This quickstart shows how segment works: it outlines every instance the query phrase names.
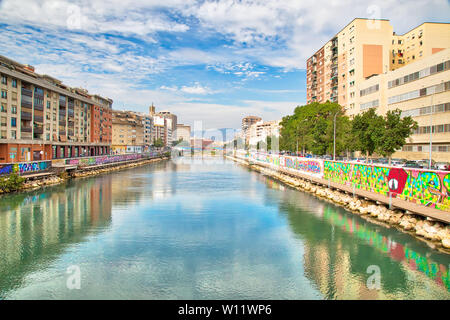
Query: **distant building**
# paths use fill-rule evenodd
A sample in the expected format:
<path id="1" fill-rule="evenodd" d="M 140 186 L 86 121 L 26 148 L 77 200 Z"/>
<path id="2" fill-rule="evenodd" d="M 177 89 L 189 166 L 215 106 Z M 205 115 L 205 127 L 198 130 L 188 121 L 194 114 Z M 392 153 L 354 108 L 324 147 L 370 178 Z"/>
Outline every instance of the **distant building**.
<path id="1" fill-rule="evenodd" d="M 128 111 L 113 111 L 112 120 L 113 125 L 112 136 L 112 151 L 114 154 L 131 153 L 139 153 L 143 152 L 145 147 L 144 138 L 144 130 L 143 117 L 136 112 Z"/>
<path id="2" fill-rule="evenodd" d="M 169 120 L 171 120 L 167 122 L 170 124 L 170 140 L 169 138 L 167 142 L 169 146 L 172 142 L 177 140 L 177 138 L 176 136 L 172 136 L 172 134 L 176 134 L 177 124 L 177 117 L 176 115 L 171 113 L 168 111 L 162 111 L 158 113 L 157 114 L 157 115 Z"/>
<path id="3" fill-rule="evenodd" d="M 250 135 L 249 130 L 251 126 L 252 125 L 262 120 L 262 118 L 257 116 L 251 116 L 251 115 L 242 119 L 242 131 L 244 139 L 245 139 L 245 143 L 248 144 L 249 142 Z"/>
<path id="4" fill-rule="evenodd" d="M 191 128 L 189 125 L 177 124 L 177 141 L 181 139 L 184 141 L 190 142 L 191 134 Z"/>
<path id="5" fill-rule="evenodd" d="M 274 121 L 266 121 L 268 122 L 259 121 L 251 126 L 249 130 L 249 145 L 256 146 L 258 142 L 266 142 L 268 137 L 274 137 L 278 138 L 280 134 L 280 124 L 281 120 Z"/>

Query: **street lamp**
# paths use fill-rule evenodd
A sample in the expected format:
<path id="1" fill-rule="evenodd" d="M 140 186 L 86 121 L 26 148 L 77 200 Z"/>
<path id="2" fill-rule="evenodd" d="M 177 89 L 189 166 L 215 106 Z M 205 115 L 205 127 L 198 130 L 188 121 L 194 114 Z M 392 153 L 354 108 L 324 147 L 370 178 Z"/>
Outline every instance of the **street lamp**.
<path id="1" fill-rule="evenodd" d="M 339 111 L 335 113 L 334 118 L 334 132 L 333 147 L 333 162 L 335 159 L 335 151 L 336 129 L 336 117 Z"/>
<path id="2" fill-rule="evenodd" d="M 434 96 L 439 85 L 436 85 L 434 90 L 431 96 L 431 104 L 430 123 L 430 130 L 429 149 L 429 169 L 431 169 L 432 165 L 432 140 L 433 128 L 433 124 L 432 120 L 433 120 L 434 104 Z M 443 84 L 443 80 L 441 80 L 441 85 Z"/>

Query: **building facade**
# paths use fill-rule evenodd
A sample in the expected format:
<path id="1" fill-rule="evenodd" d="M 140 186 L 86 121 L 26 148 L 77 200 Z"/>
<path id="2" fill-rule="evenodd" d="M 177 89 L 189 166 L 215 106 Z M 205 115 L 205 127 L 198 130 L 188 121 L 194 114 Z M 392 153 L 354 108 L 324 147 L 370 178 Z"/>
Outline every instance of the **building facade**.
<path id="1" fill-rule="evenodd" d="M 417 122 L 419 127 L 407 141 L 404 147 L 392 156 L 417 160 L 429 159 L 430 139 L 432 143 L 432 158 L 436 161 L 450 161 L 450 48 L 439 51 L 428 57 L 406 65 L 393 71 L 373 77 L 363 82 L 363 89 L 359 91 L 360 99 L 359 109 L 360 113 L 374 107 L 379 114 L 384 114 L 389 110 L 401 109 L 403 116 L 410 116 Z"/>
<path id="2" fill-rule="evenodd" d="M 186 142 L 190 143 L 191 135 L 191 128 L 189 125 L 177 124 L 177 129 L 176 131 L 177 141 L 181 139 Z"/>
<path id="3" fill-rule="evenodd" d="M 281 120 L 269 121 L 265 122 L 261 120 L 254 124 L 249 128 L 249 145 L 256 146 L 258 142 L 266 142 L 268 137 L 273 137 L 278 138 L 280 134 L 280 124 Z"/>
<path id="4" fill-rule="evenodd" d="M 144 137 L 144 121 L 142 116 L 136 112 L 128 111 L 118 111 L 114 110 L 112 113 L 112 143 L 111 148 L 113 154 L 134 153 L 139 153 L 143 152 L 145 148 Z"/>
<path id="5" fill-rule="evenodd" d="M 430 139 L 432 143 L 432 158 L 436 161 L 450 161 L 450 118 L 448 84 L 450 77 L 448 68 L 450 41 L 450 23 L 424 23 L 403 35 L 396 35 L 388 20 L 371 20 L 356 18 L 332 38 L 319 50 L 307 60 L 307 103 L 331 101 L 339 103 L 350 117 L 374 107 L 379 114 L 385 114 L 388 110 L 401 109 L 403 115 L 411 115 L 420 127 L 408 140 L 406 145 L 392 156 L 416 160 L 429 158 Z"/>
<path id="6" fill-rule="evenodd" d="M 321 48 L 307 60 L 307 103 L 331 101 L 336 102 L 345 107 L 347 114 L 354 115 L 360 112 L 358 107 L 360 103 L 358 92 L 363 89 L 362 82 L 375 75 L 386 73 L 427 57 L 448 47 L 450 42 L 450 24 L 444 23 L 425 23 L 402 35 L 397 35 L 390 24 L 389 20 L 377 20 L 356 18 L 340 31 Z"/>
<path id="7" fill-rule="evenodd" d="M 242 136 L 244 141 L 245 139 L 245 144 L 249 144 L 250 134 L 250 130 L 249 130 L 252 125 L 260 121 L 262 121 L 262 118 L 257 116 L 255 116 L 249 115 L 251 116 L 246 116 L 246 117 L 242 119 Z"/>
<path id="8" fill-rule="evenodd" d="M 21 64 L 0 55 L 0 163 L 47 160 L 63 158 L 109 154 L 111 143 L 111 126 L 108 121 L 113 100 L 91 95 L 85 90 L 68 87 L 58 80 L 47 75 L 36 74 L 32 66 Z M 92 122 L 99 123 L 99 131 L 92 133 Z M 98 113 L 106 115 L 103 119 L 94 117 Z"/>

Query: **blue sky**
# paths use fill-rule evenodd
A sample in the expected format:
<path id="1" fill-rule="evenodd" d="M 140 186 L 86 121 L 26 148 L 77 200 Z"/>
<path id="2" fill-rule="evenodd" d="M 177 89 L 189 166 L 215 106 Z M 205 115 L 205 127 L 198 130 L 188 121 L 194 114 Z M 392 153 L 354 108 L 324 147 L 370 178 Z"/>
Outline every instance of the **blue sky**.
<path id="1" fill-rule="evenodd" d="M 312 1 L 290 0 L 224 0 L 220 1 L 190 0 L 141 1 L 137 0 L 81 0 L 75 1 L 59 0 L 0 0 L 0 53 L 19 62 L 35 66 L 37 72 L 57 77 L 70 86 L 87 88 L 90 92 L 113 98 L 113 108 L 146 112 L 153 101 L 158 110 L 168 110 L 178 115 L 180 122 L 193 125 L 194 121 L 203 121 L 204 128 L 239 128 L 242 117 L 249 114 L 262 116 L 264 120 L 276 120 L 292 112 L 295 106 L 306 103 L 305 61 L 314 51 L 355 17 L 390 19 L 396 33 L 403 33 L 425 21 L 447 22 L 450 15 L 449 1 L 443 0 L 388 0 L 371 3 L 353 0 L 318 0 Z"/>

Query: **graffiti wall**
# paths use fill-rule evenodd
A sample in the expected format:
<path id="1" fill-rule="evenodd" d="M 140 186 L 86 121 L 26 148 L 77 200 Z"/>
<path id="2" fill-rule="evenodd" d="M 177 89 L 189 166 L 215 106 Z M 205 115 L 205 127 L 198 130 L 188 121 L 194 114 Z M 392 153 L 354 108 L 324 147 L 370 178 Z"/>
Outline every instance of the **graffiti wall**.
<path id="1" fill-rule="evenodd" d="M 101 156 L 70 159 L 66 159 L 66 164 L 75 165 L 82 167 L 85 166 L 99 165 L 111 163 L 135 160 L 143 158 L 149 158 L 157 155 L 156 151 L 151 153 L 133 154 L 109 155 Z"/>
<path id="2" fill-rule="evenodd" d="M 335 182 L 351 186 L 387 196 L 391 195 L 398 198 L 442 210 L 446 211 L 450 211 L 450 172 L 429 170 L 413 169 L 396 168 L 373 165 L 340 162 L 328 161 L 324 161 L 324 174 L 323 178 Z"/>
<path id="3" fill-rule="evenodd" d="M 359 189 L 397 198 L 430 207 L 445 211 L 450 211 L 450 172 L 429 170 L 413 169 L 406 169 L 398 167 L 392 167 L 355 163 L 332 161 L 325 160 L 277 155 L 273 155 L 264 153 L 251 153 L 246 157 L 252 161 L 265 163 L 277 168 L 282 168 L 306 174 Z"/>
<path id="4" fill-rule="evenodd" d="M 12 173 L 16 173 L 20 175 L 35 173 L 42 172 L 51 168 L 51 161 L 37 161 L 35 162 L 29 162 L 9 164 L 0 165 L 0 175 L 7 175 Z"/>
<path id="5" fill-rule="evenodd" d="M 315 159 L 298 157 L 286 156 L 269 154 L 261 153 L 251 153 L 248 158 L 254 161 L 263 162 L 277 168 L 281 168 L 298 171 L 307 174 L 321 178 L 323 175 L 323 160 L 319 159 Z"/>

